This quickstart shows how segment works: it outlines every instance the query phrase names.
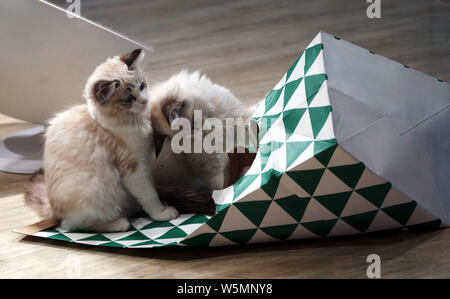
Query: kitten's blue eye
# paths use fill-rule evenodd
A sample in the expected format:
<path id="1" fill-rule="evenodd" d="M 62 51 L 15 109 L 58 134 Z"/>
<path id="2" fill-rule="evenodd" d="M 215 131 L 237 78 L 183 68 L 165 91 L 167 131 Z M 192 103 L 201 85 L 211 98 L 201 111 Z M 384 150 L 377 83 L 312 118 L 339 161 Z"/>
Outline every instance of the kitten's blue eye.
<path id="1" fill-rule="evenodd" d="M 123 103 L 124 102 L 128 104 L 132 102 L 136 99 L 135 96 L 131 95 L 130 94 L 127 98 L 123 99 Z"/>
<path id="2" fill-rule="evenodd" d="M 145 87 L 146 85 L 144 81 L 143 84 L 142 82 L 139 88 L 141 92 Z"/>

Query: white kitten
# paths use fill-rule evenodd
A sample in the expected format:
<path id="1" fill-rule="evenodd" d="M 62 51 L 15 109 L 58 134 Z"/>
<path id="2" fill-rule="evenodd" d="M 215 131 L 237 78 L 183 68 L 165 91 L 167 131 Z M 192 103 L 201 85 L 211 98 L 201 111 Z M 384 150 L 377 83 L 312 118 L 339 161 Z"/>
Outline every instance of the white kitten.
<path id="1" fill-rule="evenodd" d="M 152 133 L 149 119 L 148 100 L 146 81 L 138 65 L 143 58 L 144 52 L 138 49 L 130 53 L 112 58 L 98 66 L 87 82 L 84 95 L 88 105 L 80 105 L 63 112 L 52 119 L 46 133 L 44 156 L 44 174 L 38 173 L 34 176 L 25 193 L 25 201 L 44 218 L 60 220 L 63 228 L 70 230 L 78 229 L 93 230 L 104 232 L 128 230 L 130 225 L 127 217 L 142 209 L 149 214 L 152 219 L 160 221 L 170 220 L 178 216 L 177 210 L 162 204 L 155 189 L 149 168 L 153 150 Z"/>
<path id="2" fill-rule="evenodd" d="M 230 174 L 229 154 L 225 153 L 188 153 L 174 154 L 171 148 L 170 140 L 178 132 L 171 129 L 171 124 L 180 117 L 187 118 L 192 124 L 195 110 L 201 110 L 203 123 L 206 119 L 214 117 L 220 119 L 225 129 L 226 119 L 242 119 L 244 125 L 249 121 L 256 106 L 246 107 L 226 88 L 212 82 L 209 78 L 197 71 L 191 74 L 184 70 L 169 79 L 150 88 L 149 95 L 151 106 L 151 115 L 152 125 L 155 131 L 155 138 L 158 157 L 153 167 L 160 175 L 155 179 L 159 180 L 166 180 L 165 184 L 182 184 L 199 188 L 221 189 L 231 184 L 236 180 L 235 175 Z M 194 130 L 202 130 L 202 128 L 194 128 Z M 227 148 L 228 151 L 235 148 Z M 224 131 L 224 140 L 226 139 Z"/>

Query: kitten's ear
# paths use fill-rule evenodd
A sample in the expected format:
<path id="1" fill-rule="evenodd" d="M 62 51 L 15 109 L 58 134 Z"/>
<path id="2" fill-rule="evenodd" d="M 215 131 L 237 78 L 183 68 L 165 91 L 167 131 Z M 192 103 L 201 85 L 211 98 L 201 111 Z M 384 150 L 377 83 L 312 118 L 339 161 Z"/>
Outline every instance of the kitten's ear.
<path id="1" fill-rule="evenodd" d="M 181 102 L 181 105 L 172 104 L 170 108 L 169 107 L 168 120 L 169 124 L 172 124 L 173 121 L 181 116 L 183 111 L 183 106 Z"/>
<path id="2" fill-rule="evenodd" d="M 101 104 L 105 104 L 114 92 L 120 85 L 120 82 L 117 80 L 110 81 L 106 80 L 99 80 L 94 84 L 93 91 L 93 95 L 96 100 Z"/>
<path id="3" fill-rule="evenodd" d="M 145 52 L 141 49 L 136 49 L 132 51 L 132 52 L 124 54 L 119 57 L 121 61 L 125 63 L 128 67 L 129 70 L 134 70 L 140 63 L 143 59 L 145 55 Z"/>
<path id="4" fill-rule="evenodd" d="M 190 122 L 192 122 L 193 114 L 192 102 L 186 99 L 184 99 L 180 101 L 176 100 L 166 102 L 163 108 L 164 113 L 167 120 L 170 125 L 173 121 L 178 118 L 181 117 L 187 118 Z"/>

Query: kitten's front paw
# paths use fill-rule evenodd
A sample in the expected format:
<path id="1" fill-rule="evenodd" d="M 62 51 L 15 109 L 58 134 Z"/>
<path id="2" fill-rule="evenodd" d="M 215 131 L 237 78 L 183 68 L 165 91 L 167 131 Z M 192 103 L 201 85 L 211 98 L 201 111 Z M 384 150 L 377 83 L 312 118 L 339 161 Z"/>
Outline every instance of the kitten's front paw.
<path id="1" fill-rule="evenodd" d="M 153 220 L 158 221 L 166 221 L 174 219 L 178 217 L 179 215 L 178 211 L 173 207 L 169 206 L 163 206 L 162 210 L 158 211 L 152 211 L 152 213 L 150 213 L 150 216 Z"/>
<path id="2" fill-rule="evenodd" d="M 128 231 L 128 230 L 130 227 L 130 223 L 128 219 L 126 218 L 120 218 L 118 219 L 112 223 L 111 224 L 111 231 L 115 231 L 119 232 Z"/>

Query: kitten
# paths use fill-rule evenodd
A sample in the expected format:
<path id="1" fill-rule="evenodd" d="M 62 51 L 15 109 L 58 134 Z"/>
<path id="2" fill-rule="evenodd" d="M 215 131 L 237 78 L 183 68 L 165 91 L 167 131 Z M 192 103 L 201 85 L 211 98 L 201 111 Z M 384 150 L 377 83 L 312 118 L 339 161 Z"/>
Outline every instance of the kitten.
<path id="1" fill-rule="evenodd" d="M 151 109 L 151 117 L 152 125 L 155 131 L 155 141 L 158 157 L 154 164 L 154 168 L 162 175 L 157 179 L 178 184 L 200 188 L 209 188 L 216 190 L 229 186 L 237 180 L 234 167 L 230 167 L 230 161 L 241 160 L 241 156 L 248 156 L 241 161 L 246 161 L 244 167 L 249 166 L 255 157 L 255 153 L 239 154 L 239 158 L 227 153 L 187 153 L 175 154 L 171 149 L 171 138 L 178 132 L 171 129 L 171 124 L 181 117 L 187 118 L 192 124 L 194 117 L 194 110 L 201 110 L 203 121 L 212 117 L 220 119 L 224 125 L 227 118 L 234 119 L 241 118 L 246 125 L 249 120 L 256 106 L 246 107 L 227 89 L 212 82 L 209 78 L 197 71 L 192 73 L 183 70 L 166 81 L 152 86 L 149 90 Z M 194 130 L 202 130 L 202 128 L 194 128 Z M 235 150 L 231 148 L 227 152 Z M 176 173 L 172 169 L 177 169 Z M 256 144 L 255 140 L 251 141 Z"/>
<path id="2" fill-rule="evenodd" d="M 145 53 L 139 48 L 129 53 L 108 59 L 96 68 L 85 86 L 84 97 L 87 103 L 68 109 L 50 120 L 46 133 L 44 152 L 44 174 L 36 174 L 28 186 L 25 195 L 26 202 L 44 218 L 60 220 L 63 228 L 69 230 L 92 230 L 102 232 L 125 231 L 129 229 L 130 224 L 127 218 L 143 209 L 153 220 L 162 221 L 170 220 L 179 216 L 176 209 L 161 202 L 153 184 L 150 168 L 153 146 L 152 131 L 149 118 L 147 84 L 139 65 Z"/>

